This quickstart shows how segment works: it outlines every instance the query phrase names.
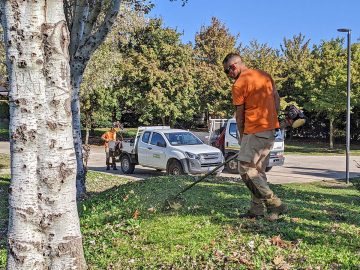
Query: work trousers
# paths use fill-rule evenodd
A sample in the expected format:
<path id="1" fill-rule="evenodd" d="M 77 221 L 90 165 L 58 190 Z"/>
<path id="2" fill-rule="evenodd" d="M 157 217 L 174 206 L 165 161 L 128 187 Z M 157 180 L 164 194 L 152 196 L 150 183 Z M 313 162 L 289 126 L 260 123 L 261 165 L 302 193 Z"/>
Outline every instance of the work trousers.
<path id="1" fill-rule="evenodd" d="M 111 165 L 112 167 L 116 167 L 115 158 L 112 150 L 111 152 L 109 149 L 109 147 L 105 147 L 106 159 L 106 165 L 109 166 Z M 112 163 L 110 165 L 110 158 L 112 159 Z"/>
<path id="2" fill-rule="evenodd" d="M 249 212 L 256 215 L 263 215 L 266 209 L 270 211 L 281 205 L 281 200 L 275 196 L 273 192 L 268 185 L 265 170 L 269 160 L 270 151 L 274 143 L 275 132 L 272 130 L 270 131 L 266 131 L 253 134 L 244 134 L 241 141 L 240 153 L 238 158 L 239 162 L 239 172 L 244 182 L 252 194 L 251 204 Z"/>

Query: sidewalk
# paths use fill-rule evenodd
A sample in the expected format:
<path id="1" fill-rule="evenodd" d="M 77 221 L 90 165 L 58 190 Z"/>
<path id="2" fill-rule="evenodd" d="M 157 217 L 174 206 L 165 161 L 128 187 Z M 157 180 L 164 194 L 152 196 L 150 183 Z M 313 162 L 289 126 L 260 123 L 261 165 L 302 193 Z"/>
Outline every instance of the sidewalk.
<path id="1" fill-rule="evenodd" d="M 284 166 L 273 167 L 271 171 L 267 173 L 268 181 L 274 184 L 297 183 L 305 183 L 324 180 L 345 179 L 345 156 L 315 156 L 293 155 L 286 155 L 286 157 Z M 116 171 L 105 171 L 105 155 L 104 148 L 100 146 L 92 146 L 88 166 L 90 170 L 104 172 L 114 174 L 133 179 L 142 179 L 150 177 L 165 175 L 165 172 L 159 172 L 153 169 L 137 166 L 133 175 L 123 175 L 120 168 Z M 360 177 L 360 170 L 354 160 L 360 162 L 360 156 L 350 157 L 350 177 Z M 9 142 L 0 142 L 0 153 L 9 154 Z M 239 178 L 239 175 L 226 173 L 222 173 L 221 176 L 228 177 Z M 6 173 L 10 173 L 9 169 Z"/>

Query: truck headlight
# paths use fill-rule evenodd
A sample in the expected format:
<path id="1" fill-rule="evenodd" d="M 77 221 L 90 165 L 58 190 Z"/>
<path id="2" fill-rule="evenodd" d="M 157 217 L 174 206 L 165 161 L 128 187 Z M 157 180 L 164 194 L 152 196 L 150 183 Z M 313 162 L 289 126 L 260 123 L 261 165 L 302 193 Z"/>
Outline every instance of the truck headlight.
<path id="1" fill-rule="evenodd" d="M 185 152 L 186 156 L 191 159 L 198 159 L 199 161 L 200 157 L 200 156 L 196 154 L 188 152 Z"/>

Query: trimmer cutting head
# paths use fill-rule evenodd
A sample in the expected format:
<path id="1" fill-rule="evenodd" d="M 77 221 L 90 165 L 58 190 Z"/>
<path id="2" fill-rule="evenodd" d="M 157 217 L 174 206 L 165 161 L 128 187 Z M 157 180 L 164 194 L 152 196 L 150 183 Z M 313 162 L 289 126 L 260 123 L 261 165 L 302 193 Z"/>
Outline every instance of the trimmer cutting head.
<path id="1" fill-rule="evenodd" d="M 291 126 L 294 128 L 298 128 L 306 123 L 306 116 L 305 116 L 303 111 L 299 109 L 294 105 L 290 105 L 285 108 L 285 122 L 287 126 Z"/>

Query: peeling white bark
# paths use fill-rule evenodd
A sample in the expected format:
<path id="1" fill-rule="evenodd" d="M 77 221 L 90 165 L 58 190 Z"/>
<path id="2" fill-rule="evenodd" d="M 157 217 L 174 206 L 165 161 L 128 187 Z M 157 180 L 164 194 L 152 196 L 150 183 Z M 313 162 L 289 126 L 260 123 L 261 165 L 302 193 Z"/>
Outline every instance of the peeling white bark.
<path id="1" fill-rule="evenodd" d="M 53 1 L 39 0 L 35 1 L 9 0 L 1 2 L 1 19 L 5 33 L 7 60 L 10 79 L 10 96 L 11 171 L 12 175 L 9 196 L 8 263 L 6 269 L 86 269 L 82 245 L 82 240 L 77 212 L 75 179 L 76 173 L 76 160 L 73 146 L 70 72 L 68 47 L 70 40 L 64 14 L 63 1 Z"/>

